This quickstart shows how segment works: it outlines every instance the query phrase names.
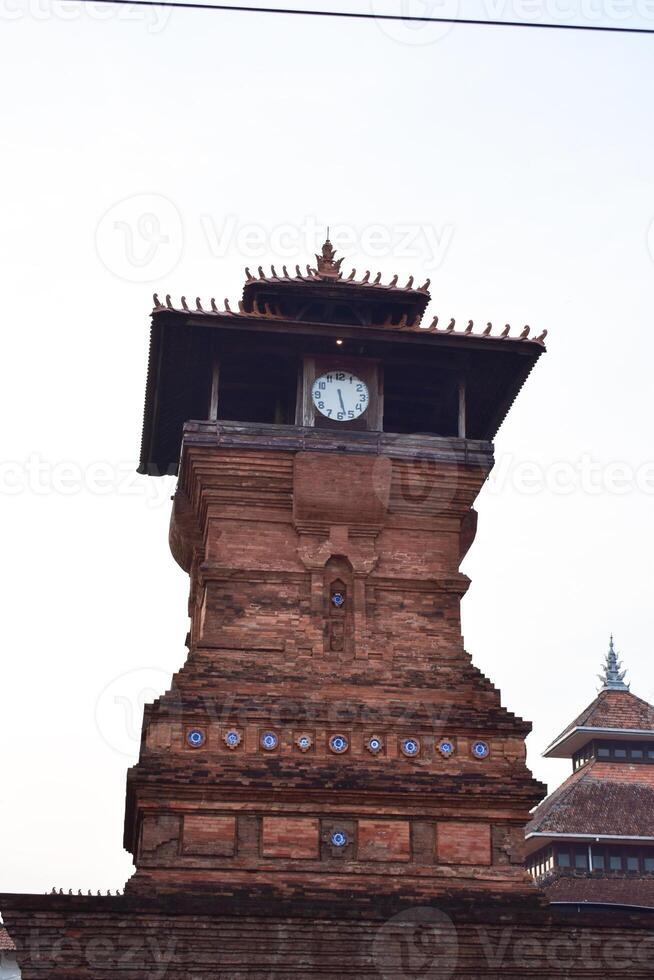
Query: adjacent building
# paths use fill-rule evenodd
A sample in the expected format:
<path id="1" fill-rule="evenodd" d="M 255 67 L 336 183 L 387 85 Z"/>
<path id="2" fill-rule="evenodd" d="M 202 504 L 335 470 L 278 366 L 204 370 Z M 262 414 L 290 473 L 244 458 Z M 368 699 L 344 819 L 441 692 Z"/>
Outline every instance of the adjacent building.
<path id="1" fill-rule="evenodd" d="M 631 692 L 611 637 L 598 696 L 553 742 L 543 754 L 549 758 L 570 758 L 573 770 L 571 776 L 536 808 L 526 832 L 528 869 L 552 902 L 654 908 L 654 707 Z"/>
<path id="2" fill-rule="evenodd" d="M 0 980 L 18 980 L 20 974 L 16 959 L 15 946 L 6 929 L 0 924 Z"/>

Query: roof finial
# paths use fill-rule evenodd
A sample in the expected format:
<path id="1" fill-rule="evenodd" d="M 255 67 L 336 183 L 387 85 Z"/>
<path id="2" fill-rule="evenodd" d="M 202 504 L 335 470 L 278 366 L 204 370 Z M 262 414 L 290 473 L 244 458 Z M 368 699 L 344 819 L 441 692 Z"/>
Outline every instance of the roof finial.
<path id="1" fill-rule="evenodd" d="M 316 254 L 317 268 L 317 273 L 320 278 L 329 279 L 340 279 L 342 275 L 340 267 L 344 258 L 335 259 L 335 251 L 329 238 L 329 227 L 327 230 L 327 237 L 321 249 L 321 254 Z"/>
<path id="2" fill-rule="evenodd" d="M 615 649 L 613 635 L 611 633 L 610 638 L 609 648 L 603 668 L 603 674 L 598 676 L 603 685 L 601 690 L 618 690 L 629 691 L 629 685 L 623 681 L 627 671 L 622 669 L 622 664 Z"/>

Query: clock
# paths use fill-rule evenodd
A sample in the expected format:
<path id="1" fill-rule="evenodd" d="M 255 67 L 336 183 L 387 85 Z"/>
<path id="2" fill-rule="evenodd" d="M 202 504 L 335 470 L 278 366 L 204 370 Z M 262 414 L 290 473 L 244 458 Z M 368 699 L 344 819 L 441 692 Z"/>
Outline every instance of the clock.
<path id="1" fill-rule="evenodd" d="M 322 415 L 337 422 L 347 422 L 358 418 L 365 412 L 368 407 L 370 399 L 368 387 L 365 382 L 351 372 L 340 370 L 333 370 L 323 374 L 314 381 L 311 392 L 313 404 Z"/>

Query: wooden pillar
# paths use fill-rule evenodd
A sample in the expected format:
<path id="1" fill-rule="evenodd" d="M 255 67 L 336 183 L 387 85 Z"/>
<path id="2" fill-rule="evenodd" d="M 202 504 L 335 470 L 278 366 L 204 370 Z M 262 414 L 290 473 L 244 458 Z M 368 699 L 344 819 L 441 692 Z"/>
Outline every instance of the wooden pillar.
<path id="1" fill-rule="evenodd" d="M 462 439 L 466 439 L 466 387 L 465 380 L 460 380 L 458 387 L 458 437 Z"/>
<path id="2" fill-rule="evenodd" d="M 212 368 L 211 391 L 210 395 L 209 416 L 209 421 L 216 421 L 218 417 L 218 402 L 219 380 L 219 362 L 217 358 L 214 358 Z"/>

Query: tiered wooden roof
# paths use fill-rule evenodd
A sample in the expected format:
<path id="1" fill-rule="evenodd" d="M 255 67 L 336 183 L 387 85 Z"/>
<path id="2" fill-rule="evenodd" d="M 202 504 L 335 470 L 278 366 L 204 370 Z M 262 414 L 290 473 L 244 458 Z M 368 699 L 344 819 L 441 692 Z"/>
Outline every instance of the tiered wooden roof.
<path id="1" fill-rule="evenodd" d="M 257 277 L 247 268 L 242 298 L 237 304 L 225 299 L 221 309 L 215 299 L 189 301 L 183 295 L 179 302 L 154 296 L 140 472 L 159 475 L 176 471 L 184 422 L 206 418 L 206 401 L 213 357 L 218 346 L 246 341 L 249 347 L 298 357 L 341 339 L 344 345 L 356 345 L 360 354 L 383 361 L 415 361 L 419 386 L 419 368 L 433 372 L 445 367 L 467 377 L 469 438 L 485 440 L 492 439 L 539 356 L 543 353 L 547 330 L 534 337 L 527 325 L 512 335 L 508 324 L 495 331 L 491 322 L 476 331 L 472 320 L 464 319 L 459 329 L 455 318 L 433 315 L 426 326 L 422 322 L 430 297 L 428 280 L 415 288 L 413 276 L 401 286 L 397 274 L 384 284 L 379 273 L 357 279 L 355 269 L 346 278 L 328 240 L 314 267 L 307 266 L 306 272 L 270 269 L 270 275 L 260 266 Z"/>

